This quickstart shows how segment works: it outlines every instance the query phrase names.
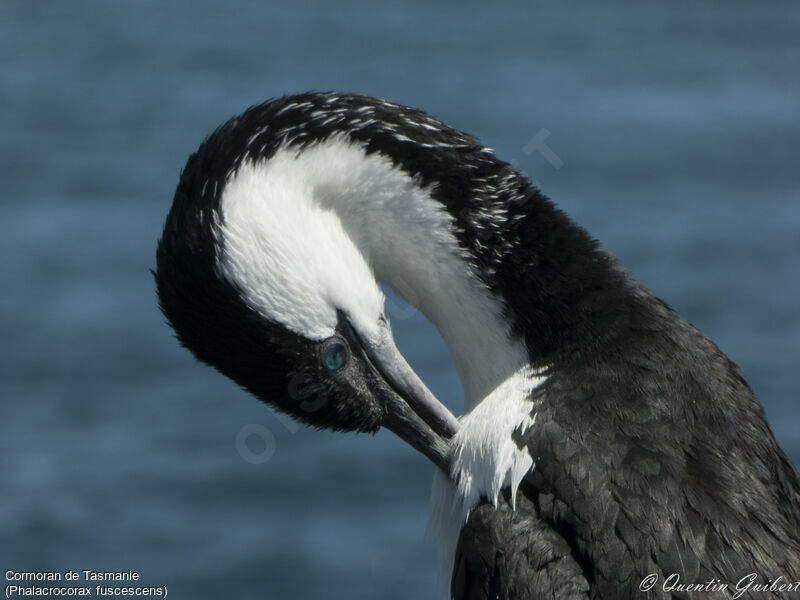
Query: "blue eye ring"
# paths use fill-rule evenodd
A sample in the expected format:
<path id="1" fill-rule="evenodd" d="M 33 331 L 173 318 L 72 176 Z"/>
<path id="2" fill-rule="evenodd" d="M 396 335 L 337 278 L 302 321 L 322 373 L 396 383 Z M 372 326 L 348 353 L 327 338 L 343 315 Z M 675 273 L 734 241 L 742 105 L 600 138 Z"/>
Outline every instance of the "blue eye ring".
<path id="1" fill-rule="evenodd" d="M 335 336 L 325 341 L 321 350 L 321 361 L 323 366 L 328 370 L 333 372 L 338 371 L 345 367 L 348 361 L 348 348 L 344 341 L 337 336 Z"/>

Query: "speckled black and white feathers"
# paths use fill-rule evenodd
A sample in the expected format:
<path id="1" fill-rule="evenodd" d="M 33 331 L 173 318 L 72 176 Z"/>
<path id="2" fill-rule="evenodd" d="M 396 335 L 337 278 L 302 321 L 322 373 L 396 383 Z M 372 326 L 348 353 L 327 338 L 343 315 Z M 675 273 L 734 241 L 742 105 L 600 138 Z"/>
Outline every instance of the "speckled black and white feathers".
<path id="1" fill-rule="evenodd" d="M 614 258 L 598 250 L 596 242 L 544 197 L 529 180 L 472 137 L 450 127 L 419 110 L 359 95 L 330 93 L 312 93 L 282 98 L 254 107 L 220 127 L 191 158 L 183 174 L 178 192 L 191 199 L 195 231 L 210 232 L 226 180 L 245 161 L 269 159 L 283 145 L 301 152 L 311 144 L 339 135 L 363 145 L 367 153 L 378 153 L 418 180 L 420 187 L 431 187 L 431 194 L 453 217 L 457 238 L 476 266 L 476 272 L 492 290 L 502 290 L 516 334 L 524 335 L 534 357 L 543 357 L 542 364 L 548 363 L 553 352 L 571 353 L 574 346 L 595 338 L 596 331 L 566 331 L 581 325 L 578 321 L 586 310 L 609 310 L 624 319 L 628 307 L 621 304 L 616 285 L 598 288 L 598 281 L 616 280 L 621 286 L 625 276 L 617 268 Z M 583 281 L 578 297 L 573 287 Z"/>

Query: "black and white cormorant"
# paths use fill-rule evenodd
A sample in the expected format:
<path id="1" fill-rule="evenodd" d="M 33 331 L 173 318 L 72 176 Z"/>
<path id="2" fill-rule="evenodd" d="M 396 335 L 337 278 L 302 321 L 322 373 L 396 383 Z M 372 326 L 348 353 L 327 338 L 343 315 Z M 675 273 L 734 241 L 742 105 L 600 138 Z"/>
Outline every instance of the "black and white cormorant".
<path id="1" fill-rule="evenodd" d="M 310 92 L 254 106 L 215 131 L 189 159 L 181 177 L 157 252 L 157 286 L 161 306 L 182 345 L 270 405 L 316 427 L 371 432 L 384 425 L 436 463 L 431 528 L 438 542 L 444 596 L 459 599 L 730 597 L 741 578 L 754 577 L 757 583 L 800 581 L 800 477 L 772 436 L 759 403 L 733 363 L 714 344 L 620 268 L 616 261 L 515 169 L 477 141 L 418 110 L 360 95 Z M 394 346 L 379 283 L 397 290 L 435 325 L 448 346 L 464 387 L 465 413 L 458 421 L 427 389 Z M 661 583 L 671 576 L 684 584 L 718 583 L 704 592 L 664 591 Z M 800 587 L 757 591 L 752 586 L 742 597 L 800 597 Z"/>

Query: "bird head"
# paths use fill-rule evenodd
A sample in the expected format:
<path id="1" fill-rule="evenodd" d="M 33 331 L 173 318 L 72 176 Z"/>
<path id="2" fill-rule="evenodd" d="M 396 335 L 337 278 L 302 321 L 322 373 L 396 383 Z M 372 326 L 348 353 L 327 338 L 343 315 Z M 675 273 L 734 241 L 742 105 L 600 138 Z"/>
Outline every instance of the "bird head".
<path id="1" fill-rule="evenodd" d="M 158 246 L 156 280 L 160 306 L 181 343 L 200 360 L 211 365 L 269 405 L 311 426 L 336 430 L 374 432 L 381 427 L 389 429 L 447 470 L 447 440 L 456 430 L 457 420 L 432 394 L 397 350 L 384 309 L 384 297 L 374 275 L 365 233 L 347 197 L 368 194 L 363 176 L 355 189 L 348 178 L 360 153 L 331 153 L 338 143 L 352 149 L 354 143 L 334 133 L 326 136 L 325 152 L 315 152 L 316 145 L 309 140 L 287 139 L 287 125 L 282 125 L 277 106 L 269 110 L 253 110 L 219 128 L 186 163 Z"/>

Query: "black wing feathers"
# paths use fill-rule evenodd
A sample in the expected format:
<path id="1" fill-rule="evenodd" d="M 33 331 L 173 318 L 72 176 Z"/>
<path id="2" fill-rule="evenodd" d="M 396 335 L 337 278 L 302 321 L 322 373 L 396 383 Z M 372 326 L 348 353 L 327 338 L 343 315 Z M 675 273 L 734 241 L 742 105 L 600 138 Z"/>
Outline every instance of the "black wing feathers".
<path id="1" fill-rule="evenodd" d="M 589 587 L 581 566 L 572 554 L 572 549 L 562 536 L 549 525 L 539 518 L 539 511 L 532 499 L 522 494 L 517 498 L 516 510 L 512 509 L 508 493 L 498 501 L 497 509 L 490 504 L 482 504 L 473 510 L 459 540 L 452 580 L 453 597 L 462 600 L 495 600 L 515 598 L 559 599 L 564 598 L 589 598 Z"/>
<path id="2" fill-rule="evenodd" d="M 522 486 L 516 512 L 502 501 L 497 510 L 486 504 L 474 511 L 462 533 L 453 584 L 454 598 L 488 598 L 521 599 L 589 597 L 598 599 L 653 598 L 731 598 L 729 591 L 665 593 L 661 586 L 667 577 L 676 573 L 682 583 L 698 584 L 716 580 L 734 590 L 737 582 L 754 572 L 761 584 L 782 576 L 789 581 L 800 581 L 800 477 L 774 439 L 756 399 L 732 362 L 709 340 L 641 288 L 632 284 L 646 318 L 633 315 L 624 331 L 609 339 L 606 349 L 554 365 L 545 384 L 535 392 L 536 422 L 518 441 L 529 449 L 536 465 Z M 800 592 L 745 592 L 740 598 L 799 598 Z M 658 584 L 646 594 L 638 585 L 649 574 L 658 575 Z M 501 595 L 489 595 L 492 582 L 499 582 Z M 526 535 L 514 534 L 518 524 L 524 524 Z"/>

